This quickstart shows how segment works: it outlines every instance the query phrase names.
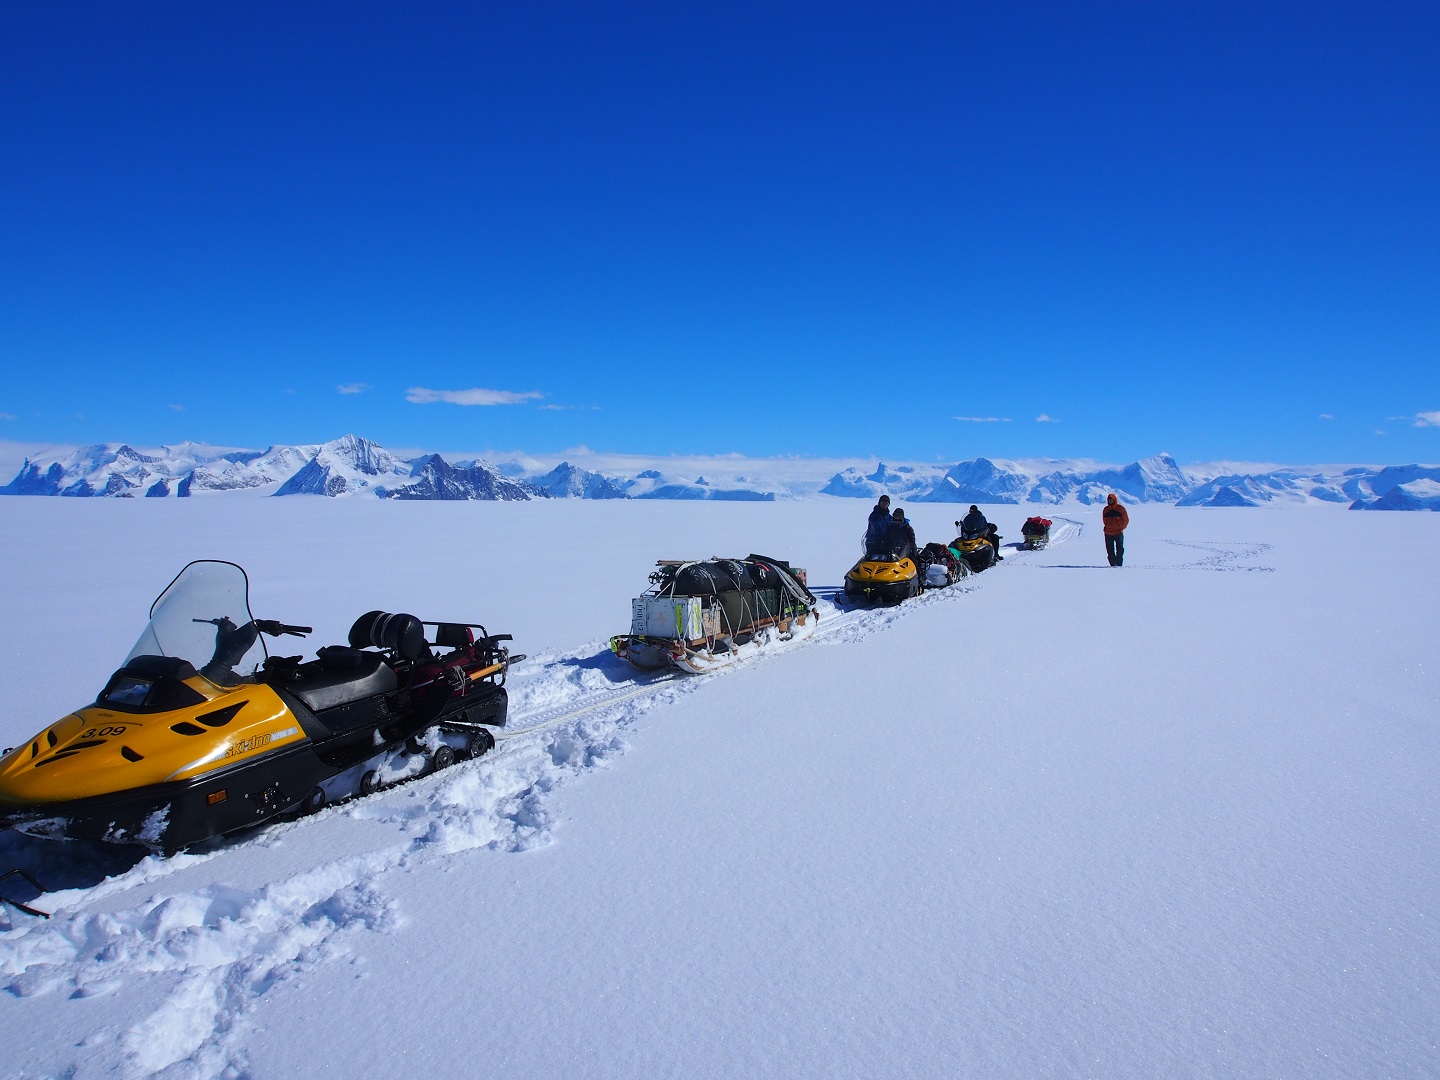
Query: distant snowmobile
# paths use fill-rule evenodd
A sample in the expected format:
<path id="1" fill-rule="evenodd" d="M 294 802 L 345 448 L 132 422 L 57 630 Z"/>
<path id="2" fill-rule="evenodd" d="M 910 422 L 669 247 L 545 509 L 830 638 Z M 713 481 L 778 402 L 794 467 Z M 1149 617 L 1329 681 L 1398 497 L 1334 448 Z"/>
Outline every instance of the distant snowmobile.
<path id="1" fill-rule="evenodd" d="M 1034 516 L 1028 518 L 1022 526 L 1022 535 L 1024 539 L 1024 546 L 1030 550 L 1040 550 L 1048 545 L 1050 528 L 1053 523 L 1050 519 Z"/>
<path id="2" fill-rule="evenodd" d="M 445 768 L 461 756 L 481 756 L 495 744 L 489 728 L 505 725 L 509 700 L 503 682 L 510 664 L 521 660 L 501 645 L 510 635 L 490 635 L 478 624 L 424 623 L 410 615 L 371 611 L 355 622 L 347 646 L 324 646 L 308 664 L 297 657 L 267 657 L 261 636 L 306 635 L 311 628 L 252 618 L 245 572 L 233 563 L 205 560 L 189 563 L 152 605 L 148 625 L 123 665 L 112 675 L 95 702 L 67 716 L 0 758 L 0 825 L 51 838 L 73 837 L 140 845 L 165 853 L 277 817 L 318 810 L 329 800 L 370 793 L 391 777 Z"/>
<path id="3" fill-rule="evenodd" d="M 961 521 L 955 521 L 959 535 L 949 546 L 951 551 L 966 563 L 972 572 L 980 572 L 993 566 L 998 558 L 1000 537 L 994 526 L 989 524 L 978 530 L 966 528 Z"/>
<path id="4" fill-rule="evenodd" d="M 636 666 L 649 670 L 671 665 L 688 672 L 701 673 L 725 667 L 777 641 L 805 638 L 813 634 L 819 617 L 814 610 L 816 599 L 806 586 L 806 572 L 783 561 L 753 554 L 744 559 L 713 558 L 705 561 L 661 560 L 650 576 L 651 589 L 633 600 L 631 633 L 611 638 L 611 650 Z"/>

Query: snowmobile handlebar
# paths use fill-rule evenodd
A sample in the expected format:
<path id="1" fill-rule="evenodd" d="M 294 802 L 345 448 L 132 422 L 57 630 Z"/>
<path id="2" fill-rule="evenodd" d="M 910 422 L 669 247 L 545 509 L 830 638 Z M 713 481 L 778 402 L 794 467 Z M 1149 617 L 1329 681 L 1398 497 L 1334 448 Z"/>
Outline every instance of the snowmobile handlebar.
<path id="1" fill-rule="evenodd" d="M 313 632 L 313 627 L 284 624 L 274 620 L 255 620 L 256 627 L 263 633 L 275 637 L 286 635 L 303 637 Z"/>
<path id="2" fill-rule="evenodd" d="M 251 620 L 256 631 L 274 637 L 285 635 L 299 636 L 303 637 L 313 632 L 313 627 L 284 624 L 274 620 Z M 221 633 L 232 633 L 239 629 L 234 622 L 227 617 L 222 617 L 212 619 L 192 618 L 193 622 L 215 625 Z"/>

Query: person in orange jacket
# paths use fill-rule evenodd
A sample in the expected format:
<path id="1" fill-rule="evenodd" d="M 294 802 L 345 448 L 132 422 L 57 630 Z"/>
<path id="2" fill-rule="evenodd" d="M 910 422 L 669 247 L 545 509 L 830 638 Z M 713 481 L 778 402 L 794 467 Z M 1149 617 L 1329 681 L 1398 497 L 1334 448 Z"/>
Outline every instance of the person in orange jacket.
<path id="1" fill-rule="evenodd" d="M 1123 533 L 1129 522 L 1128 513 L 1115 494 L 1111 493 L 1107 497 L 1106 505 L 1102 513 L 1103 528 L 1109 565 L 1113 567 L 1122 566 L 1124 553 Z"/>

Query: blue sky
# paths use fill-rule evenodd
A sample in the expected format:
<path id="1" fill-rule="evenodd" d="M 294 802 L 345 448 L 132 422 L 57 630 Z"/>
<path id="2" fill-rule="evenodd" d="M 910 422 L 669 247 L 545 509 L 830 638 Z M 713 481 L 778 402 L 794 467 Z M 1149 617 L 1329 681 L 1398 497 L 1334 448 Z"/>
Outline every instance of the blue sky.
<path id="1" fill-rule="evenodd" d="M 92 4 L 49 2 L 0 6 L 0 358 L 0 440 L 155 444 L 190 439 L 233 445 L 320 441 L 352 430 L 393 446 L 551 451 L 580 444 L 615 452 L 873 455 L 896 459 L 1055 455 L 1127 460 L 1166 448 L 1184 460 L 1440 461 L 1440 8 L 1432 4 L 510 4 Z"/>

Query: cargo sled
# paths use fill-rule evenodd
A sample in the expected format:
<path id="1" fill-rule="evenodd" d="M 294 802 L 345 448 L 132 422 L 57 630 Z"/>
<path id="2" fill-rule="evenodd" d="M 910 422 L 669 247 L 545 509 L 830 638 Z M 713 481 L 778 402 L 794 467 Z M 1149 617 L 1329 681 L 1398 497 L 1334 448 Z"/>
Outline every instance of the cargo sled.
<path id="1" fill-rule="evenodd" d="M 920 553 L 921 576 L 926 589 L 946 587 L 967 576 L 971 572 L 968 563 L 956 552 L 946 545 L 939 543 L 928 543 Z"/>
<path id="2" fill-rule="evenodd" d="M 1024 548 L 1031 550 L 1038 550 L 1048 546 L 1050 530 L 1052 523 L 1051 519 L 1036 516 L 1027 518 L 1022 527 L 1022 533 Z"/>
<path id="3" fill-rule="evenodd" d="M 514 658 L 502 644 L 510 635 L 489 635 L 479 624 L 423 623 L 411 615 L 370 611 L 353 624 L 348 645 L 321 647 L 315 660 L 267 655 L 262 636 L 307 635 L 311 628 L 252 618 L 245 572 L 232 562 L 202 561 L 189 563 L 152 605 L 149 622 L 129 656 L 92 702 L 51 725 L 0 758 L 0 825 L 54 839 L 79 838 L 142 846 L 164 853 L 283 816 L 316 811 L 332 800 L 369 793 L 389 780 L 447 767 L 460 757 L 481 755 L 495 744 L 489 728 L 505 724 L 508 704 L 503 678 Z"/>
<path id="4" fill-rule="evenodd" d="M 702 561 L 661 560 L 650 576 L 651 588 L 633 600 L 631 633 L 611 638 L 611 650 L 637 667 L 648 670 L 672 666 L 691 673 L 703 673 L 727 666 L 776 642 L 801 639 L 812 635 L 817 624 L 816 599 L 807 587 L 805 571 L 782 560 L 752 554 L 744 559 L 713 559 Z"/>

